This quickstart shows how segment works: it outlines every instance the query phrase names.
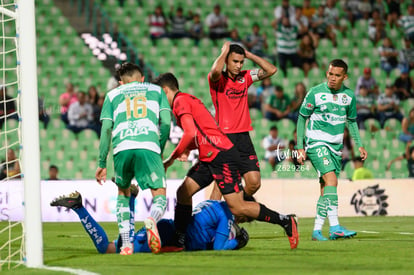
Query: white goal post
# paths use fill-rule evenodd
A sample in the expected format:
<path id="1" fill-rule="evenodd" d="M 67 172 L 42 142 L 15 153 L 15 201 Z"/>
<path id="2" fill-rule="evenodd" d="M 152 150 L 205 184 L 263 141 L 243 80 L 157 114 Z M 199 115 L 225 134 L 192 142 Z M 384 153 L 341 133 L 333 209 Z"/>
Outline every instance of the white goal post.
<path id="1" fill-rule="evenodd" d="M 40 183 L 40 163 L 38 105 L 37 76 L 36 38 L 35 9 L 34 0 L 18 0 L 17 12 L 16 29 L 18 33 L 18 46 L 20 57 L 20 80 L 22 131 L 22 166 L 24 185 L 24 197 L 25 207 L 24 220 L 26 263 L 27 267 L 41 267 L 43 264 L 43 244 L 42 229 Z"/>
<path id="2" fill-rule="evenodd" d="M 24 188 L 24 200 L 23 241 L 24 245 L 22 258 L 27 267 L 35 268 L 43 266 L 43 243 L 42 230 L 40 184 L 40 162 L 39 139 L 38 104 L 37 81 L 36 35 L 35 20 L 35 9 L 34 0 L 17 0 L 14 4 L 12 0 L 0 0 L 0 16 L 3 18 L 15 18 L 16 36 L 15 35 L 17 61 L 16 66 L 18 85 L 18 93 L 20 100 L 20 106 L 16 109 L 20 110 L 21 143 L 20 147 L 21 157 L 21 176 L 23 180 Z M 3 24 L 2 39 L 1 43 L 5 45 L 4 25 Z M 4 49 L 2 53 L 3 56 L 8 53 Z M 5 65 L 3 61 L 3 71 L 5 71 Z M 3 80 L 3 84 L 7 80 Z"/>

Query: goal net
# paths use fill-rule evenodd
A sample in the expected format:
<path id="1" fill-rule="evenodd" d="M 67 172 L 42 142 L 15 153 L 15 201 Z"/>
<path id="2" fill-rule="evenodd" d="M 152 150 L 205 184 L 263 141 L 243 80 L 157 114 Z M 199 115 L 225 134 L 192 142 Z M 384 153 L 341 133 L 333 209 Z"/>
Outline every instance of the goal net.
<path id="1" fill-rule="evenodd" d="M 40 185 L 39 166 L 39 156 L 37 90 L 35 33 L 34 16 L 34 0 L 17 1 L 13 0 L 0 0 L 0 270 L 15 268 L 22 264 L 32 267 L 37 267 L 43 265 L 40 206 Z M 24 45 L 24 51 L 20 51 L 20 45 Z M 24 59 L 24 67 L 20 61 Z M 39 238 L 34 243 L 34 238 Z M 26 165 L 30 162 L 34 165 Z M 27 234 L 33 230 L 36 232 Z"/>

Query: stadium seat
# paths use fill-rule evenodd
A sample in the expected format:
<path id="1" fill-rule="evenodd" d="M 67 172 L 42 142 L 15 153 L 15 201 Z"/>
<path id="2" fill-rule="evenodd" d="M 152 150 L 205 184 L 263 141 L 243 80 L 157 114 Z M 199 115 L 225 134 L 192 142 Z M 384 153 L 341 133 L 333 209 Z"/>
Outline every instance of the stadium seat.
<path id="1" fill-rule="evenodd" d="M 366 119 L 364 122 L 365 129 L 371 133 L 374 132 L 379 131 L 381 128 L 380 122 L 378 120 L 371 118 L 370 119 Z"/>
<path id="2" fill-rule="evenodd" d="M 400 134 L 400 133 L 402 130 L 401 126 L 401 122 L 399 120 L 395 119 L 389 119 L 385 121 L 384 125 L 384 129 L 387 131 L 394 132 L 396 134 Z"/>

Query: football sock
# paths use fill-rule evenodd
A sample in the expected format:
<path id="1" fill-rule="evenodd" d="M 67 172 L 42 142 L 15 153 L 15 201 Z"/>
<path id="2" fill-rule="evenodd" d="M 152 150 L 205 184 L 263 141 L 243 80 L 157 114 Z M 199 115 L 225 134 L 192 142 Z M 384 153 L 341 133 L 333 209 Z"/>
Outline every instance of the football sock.
<path id="1" fill-rule="evenodd" d="M 156 223 L 161 219 L 165 212 L 166 208 L 166 196 L 164 195 L 158 195 L 153 198 L 153 202 L 150 211 L 150 215 L 154 220 Z"/>
<path id="2" fill-rule="evenodd" d="M 335 186 L 325 186 L 324 189 L 324 195 L 323 195 L 325 202 L 327 210 L 327 216 L 331 227 L 339 225 L 338 216 L 338 202 L 337 187 Z"/>
<path id="3" fill-rule="evenodd" d="M 76 212 L 80 219 L 81 223 L 85 230 L 86 231 L 93 242 L 96 248 L 99 253 L 106 253 L 107 248 L 109 244 L 109 242 L 106 234 L 102 227 L 98 224 L 84 207 L 82 207 L 75 209 L 71 209 Z"/>
<path id="4" fill-rule="evenodd" d="M 289 224 L 289 220 L 290 221 L 288 216 L 280 214 L 279 213 L 269 209 L 265 206 L 264 205 L 259 203 L 260 206 L 260 210 L 259 215 L 257 218 L 258 221 L 262 221 L 274 224 L 278 224 L 282 226 Z"/>
<path id="5" fill-rule="evenodd" d="M 135 198 L 137 197 L 131 196 L 129 200 L 129 204 L 130 218 L 130 242 L 133 243 L 134 241 L 135 229 L 134 225 L 135 219 Z"/>
<path id="6" fill-rule="evenodd" d="M 130 240 L 130 220 L 129 197 L 122 195 L 118 195 L 117 200 L 116 210 L 117 214 L 117 219 L 119 231 L 119 233 L 121 237 L 123 246 L 125 246 L 125 244 L 131 243 Z"/>
<path id="7" fill-rule="evenodd" d="M 316 215 L 314 225 L 314 231 L 317 230 L 322 230 L 323 225 L 325 220 L 327 216 L 327 211 L 324 198 L 323 196 L 320 196 L 317 203 L 316 212 L 317 212 Z"/>
<path id="8" fill-rule="evenodd" d="M 192 205 L 184 205 L 177 203 L 175 210 L 174 221 L 175 227 L 177 232 L 183 234 L 185 234 L 187 227 L 191 220 L 192 214 Z"/>

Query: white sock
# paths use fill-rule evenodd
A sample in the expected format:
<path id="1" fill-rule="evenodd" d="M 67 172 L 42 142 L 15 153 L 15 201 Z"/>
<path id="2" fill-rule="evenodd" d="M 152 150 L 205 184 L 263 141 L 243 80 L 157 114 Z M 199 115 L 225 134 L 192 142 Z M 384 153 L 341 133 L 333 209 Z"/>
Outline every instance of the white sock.
<path id="1" fill-rule="evenodd" d="M 166 208 L 166 197 L 162 195 L 158 195 L 153 198 L 153 203 L 150 210 L 150 215 L 154 220 L 156 223 L 161 219 L 165 212 Z"/>

